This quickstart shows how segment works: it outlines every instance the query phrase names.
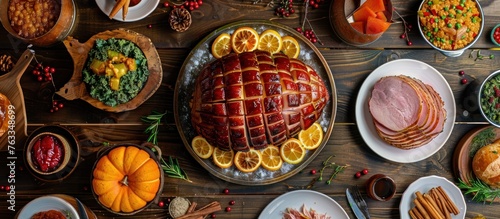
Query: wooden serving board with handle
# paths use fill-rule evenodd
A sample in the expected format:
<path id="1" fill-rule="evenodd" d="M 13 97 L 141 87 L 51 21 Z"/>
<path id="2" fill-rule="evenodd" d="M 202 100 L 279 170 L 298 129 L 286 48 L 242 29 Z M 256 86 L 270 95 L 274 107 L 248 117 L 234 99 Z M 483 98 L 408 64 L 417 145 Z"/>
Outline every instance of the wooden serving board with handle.
<path id="1" fill-rule="evenodd" d="M 60 90 L 55 93 L 68 100 L 82 99 L 95 107 L 110 112 L 121 112 L 135 109 L 152 96 L 161 84 L 162 78 L 162 68 L 160 59 L 156 49 L 152 42 L 148 37 L 130 30 L 122 29 L 117 29 L 110 31 L 105 31 L 92 36 L 86 43 L 81 43 L 72 37 L 67 37 L 63 42 L 71 56 L 74 63 L 74 72 L 72 77 L 69 82 L 64 85 Z M 86 85 L 83 81 L 82 71 L 86 63 L 89 52 L 92 48 L 96 39 L 101 39 L 106 40 L 111 38 L 125 39 L 130 41 L 137 45 L 142 51 L 147 59 L 149 72 L 148 78 L 143 88 L 133 99 L 126 103 L 120 104 L 114 107 L 106 105 L 98 100 L 91 97 L 87 90 Z"/>
<path id="2" fill-rule="evenodd" d="M 10 148 L 8 149 L 22 148 L 24 143 L 23 143 L 27 136 L 27 121 L 24 98 L 23 92 L 20 84 L 20 80 L 23 74 L 29 65 L 35 54 L 31 50 L 27 49 L 21 56 L 12 70 L 8 73 L 0 76 L 0 93 L 3 93 L 9 100 L 14 109 L 14 114 L 7 112 L 7 116 L 12 118 L 15 123 L 11 125 L 7 131 L 0 137 L 0 151 L 4 148 L 7 149 L 9 145 L 15 148 Z"/>

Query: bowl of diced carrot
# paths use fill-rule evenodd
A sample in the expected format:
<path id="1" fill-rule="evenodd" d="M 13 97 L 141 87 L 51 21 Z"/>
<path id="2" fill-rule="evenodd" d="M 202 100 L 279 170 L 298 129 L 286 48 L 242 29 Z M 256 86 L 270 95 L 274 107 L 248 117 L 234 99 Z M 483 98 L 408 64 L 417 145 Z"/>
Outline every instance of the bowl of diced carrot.
<path id="1" fill-rule="evenodd" d="M 390 0 L 367 0 L 359 6 L 355 5 L 355 1 L 349 0 L 337 0 L 332 2 L 330 10 L 330 20 L 332 28 L 336 34 L 344 43 L 355 46 L 364 46 L 372 43 L 382 36 L 385 31 L 389 28 L 392 22 L 392 4 Z"/>

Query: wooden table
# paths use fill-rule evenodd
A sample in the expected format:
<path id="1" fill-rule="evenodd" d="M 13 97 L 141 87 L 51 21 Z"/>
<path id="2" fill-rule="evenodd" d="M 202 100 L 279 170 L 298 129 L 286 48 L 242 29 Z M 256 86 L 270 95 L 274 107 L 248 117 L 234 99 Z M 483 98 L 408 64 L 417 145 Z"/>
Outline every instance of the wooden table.
<path id="1" fill-rule="evenodd" d="M 426 44 L 418 32 L 416 21 L 416 10 L 421 2 L 417 0 L 393 0 L 393 5 L 414 27 L 409 34 L 414 45 L 408 47 L 405 40 L 399 38 L 404 29 L 401 23 L 392 24 L 388 31 L 377 41 L 365 47 L 353 47 L 341 42 L 333 33 L 328 17 L 330 0 L 320 4 L 319 9 L 309 10 L 308 17 L 323 45 L 316 44 L 333 72 L 338 96 L 337 100 L 338 106 L 333 133 L 320 155 L 301 172 L 282 182 L 264 186 L 246 186 L 229 183 L 210 175 L 188 152 L 182 142 L 174 123 L 173 114 L 168 114 L 166 122 L 161 124 L 159 142 L 164 155 L 176 157 L 193 182 L 169 178 L 165 179 L 162 200 L 177 196 L 186 197 L 203 205 L 213 201 L 219 201 L 224 209 L 232 199 L 236 203 L 230 212 L 219 211 L 216 218 L 256 218 L 268 203 L 288 190 L 285 184 L 303 186 L 309 183 L 313 177 L 309 172 L 313 169 L 319 170 L 323 161 L 333 154 L 335 163 L 351 165 L 329 185 L 319 181 L 312 189 L 327 194 L 339 203 L 352 218 L 356 218 L 348 205 L 344 192 L 349 186 L 358 185 L 364 188 L 364 183 L 372 174 L 381 173 L 394 177 L 397 184 L 397 195 L 389 202 L 380 202 L 367 199 L 372 218 L 399 218 L 399 204 L 402 194 L 410 183 L 423 176 L 436 175 L 457 181 L 452 172 L 453 152 L 459 140 L 470 130 L 486 123 L 477 113 L 464 113 L 463 98 L 467 93 L 468 86 L 461 84 L 460 70 L 464 70 L 470 83 L 480 82 L 490 73 L 498 69 L 500 53 L 494 47 L 489 38 L 490 31 L 500 19 L 500 1 L 481 0 L 485 15 L 485 29 L 473 49 L 480 49 L 482 54 L 495 54 L 495 59 L 474 60 L 468 56 L 472 49 L 466 51 L 462 56 L 455 58 L 446 57 Z M 53 113 L 49 112 L 50 86 L 35 81 L 32 76 L 33 62 L 21 80 L 26 105 L 28 132 L 46 124 L 59 124 L 74 130 L 80 140 L 141 143 L 148 138 L 143 132 L 147 126 L 139 119 L 155 110 L 172 112 L 174 88 L 177 76 L 184 59 L 198 41 L 217 28 L 229 23 L 242 20 L 263 19 L 275 21 L 294 28 L 300 26 L 300 19 L 304 10 L 300 1 L 295 2 L 296 13 L 286 19 L 275 16 L 273 9 L 265 6 L 268 0 L 253 5 L 251 0 L 240 1 L 222 0 L 206 0 L 200 8 L 192 12 L 193 24 L 185 33 L 178 33 L 170 29 L 167 19 L 169 10 L 162 6 L 163 0 L 153 13 L 141 21 L 126 23 L 110 20 L 99 9 L 94 1 L 77 0 L 78 9 L 76 27 L 71 35 L 83 42 L 93 35 L 108 29 L 127 28 L 150 37 L 157 48 L 162 61 L 163 79 L 161 86 L 153 96 L 136 110 L 120 113 L 108 113 L 95 108 L 80 100 L 66 101 L 63 109 Z M 358 131 L 354 113 L 356 96 L 363 81 L 375 68 L 391 60 L 401 58 L 420 60 L 436 68 L 445 78 L 452 88 L 457 108 L 455 125 L 452 134 L 441 150 L 425 160 L 406 164 L 390 162 L 380 157 L 365 144 Z M 17 212 L 30 200 L 46 194 L 64 193 L 78 198 L 100 218 L 110 218 L 117 217 L 99 206 L 89 189 L 91 169 L 96 157 L 93 147 L 85 146 L 82 150 L 82 161 L 73 174 L 61 183 L 41 184 L 32 178 L 19 158 L 16 165 L 15 208 Z M 58 89 L 68 80 L 73 70 L 72 61 L 62 43 L 49 48 L 36 48 L 36 59 L 57 68 L 57 73 L 54 77 Z M 481 213 L 488 218 L 497 218 L 500 212 L 497 204 L 474 203 L 467 195 L 467 219 Z M 24 50 L 26 45 L 18 43 L 2 29 L 0 33 L 0 54 L 7 54 L 17 58 Z M 154 205 L 130 218 L 168 218 L 168 209 Z M 0 195 L 0 211 L 3 218 L 11 218 L 17 213 L 7 210 L 7 195 L 3 191 Z M 1 180 L 0 185 L 7 185 L 7 171 L 5 159 L 0 159 Z M 355 180 L 353 174 L 365 168 L 371 172 L 367 175 Z M 24 143 L 18 142 L 16 150 L 20 153 Z M 230 195 L 222 194 L 225 188 L 230 189 Z M 6 151 L 1 151 L 0 157 L 7 157 Z"/>

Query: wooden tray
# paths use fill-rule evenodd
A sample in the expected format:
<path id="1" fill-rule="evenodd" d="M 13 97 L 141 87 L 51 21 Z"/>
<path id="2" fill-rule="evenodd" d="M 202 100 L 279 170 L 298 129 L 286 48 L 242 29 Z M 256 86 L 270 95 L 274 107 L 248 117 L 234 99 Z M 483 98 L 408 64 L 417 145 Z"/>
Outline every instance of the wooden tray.
<path id="1" fill-rule="evenodd" d="M 87 102 L 96 108 L 111 112 L 121 112 L 135 109 L 147 100 L 154 94 L 161 84 L 162 78 L 162 68 L 160 58 L 155 47 L 149 38 L 141 34 L 125 29 L 116 29 L 118 30 L 105 31 L 92 36 L 87 42 L 81 43 L 76 39 L 69 37 L 64 40 L 64 44 L 72 57 L 74 64 L 74 72 L 72 77 L 69 82 L 64 85 L 60 90 L 56 92 L 59 95 L 68 100 L 81 99 Z M 149 75 L 145 85 L 139 93 L 133 99 L 126 103 L 120 104 L 114 107 L 106 105 L 100 101 L 92 98 L 87 90 L 86 85 L 82 79 L 82 71 L 87 60 L 88 53 L 92 48 L 96 39 L 102 39 L 106 40 L 112 38 L 118 38 L 128 40 L 136 44 L 142 51 L 147 59 L 148 63 Z"/>
<path id="2" fill-rule="evenodd" d="M 34 56 L 34 54 L 31 50 L 27 49 L 21 56 L 14 67 L 10 72 L 0 76 L 0 93 L 4 94 L 15 108 L 14 112 L 15 120 L 15 124 L 13 124 L 12 129 L 10 129 L 1 136 L 0 141 L 0 151 L 3 147 L 7 148 L 8 145 L 15 147 L 20 145 L 19 142 L 23 142 L 27 136 L 27 122 L 25 106 L 23 92 L 20 84 L 20 80 L 23 74 L 29 65 Z M 8 136 L 15 136 L 15 139 L 9 139 Z M 14 142 L 8 142 L 14 140 Z M 14 148 L 8 148 L 11 149 L 16 149 Z"/>
<path id="3" fill-rule="evenodd" d="M 495 126 L 489 125 L 481 126 L 474 129 L 470 131 L 460 140 L 455 149 L 453 157 L 453 169 L 455 177 L 459 178 L 466 183 L 468 183 L 474 173 L 472 171 L 472 157 L 470 157 L 470 148 L 472 140 L 475 136 L 485 129 L 492 128 L 496 135 L 495 140 L 500 139 L 500 128 L 496 128 Z M 496 198 L 493 202 L 500 202 L 500 198 Z"/>

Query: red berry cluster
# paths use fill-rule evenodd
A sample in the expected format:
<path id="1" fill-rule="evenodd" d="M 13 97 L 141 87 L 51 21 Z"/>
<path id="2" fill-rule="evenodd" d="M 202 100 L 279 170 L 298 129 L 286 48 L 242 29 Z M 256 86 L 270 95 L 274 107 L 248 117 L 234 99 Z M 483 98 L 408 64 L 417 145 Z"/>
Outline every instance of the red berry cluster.
<path id="1" fill-rule="evenodd" d="M 359 178 L 363 175 L 364 175 L 368 174 L 368 170 L 366 169 L 364 169 L 361 171 L 356 172 L 354 176 L 356 177 L 354 178 Z"/>
<path id="2" fill-rule="evenodd" d="M 44 66 L 40 63 L 37 63 L 36 67 L 35 68 L 32 73 L 36 77 L 37 81 L 41 82 L 44 81 L 52 81 L 52 74 L 56 72 L 56 69 L 53 67 L 46 65 L 48 66 Z"/>
<path id="3" fill-rule="evenodd" d="M 313 43 L 319 42 L 318 41 L 318 40 L 316 36 L 316 35 L 312 29 L 308 29 L 304 30 L 300 27 L 298 27 L 294 29 L 303 35 L 310 41 Z"/>
<path id="4" fill-rule="evenodd" d="M 171 4 L 167 1 L 163 3 L 163 6 L 166 8 L 170 7 L 175 8 L 179 7 L 180 8 L 185 8 L 191 11 L 192 11 L 199 8 L 203 3 L 203 0 L 186 0 L 184 3 L 179 5 L 175 4 Z"/>
<path id="5" fill-rule="evenodd" d="M 293 7 L 293 0 L 281 0 L 280 5 L 275 10 L 275 15 L 281 16 L 284 17 L 289 17 L 290 15 L 295 13 L 295 9 Z"/>
<path id="6" fill-rule="evenodd" d="M 60 100 L 59 102 L 55 100 L 53 100 L 52 103 L 52 108 L 50 110 L 51 113 L 55 112 L 63 108 L 64 106 L 64 105 Z"/>
<path id="7" fill-rule="evenodd" d="M 303 1 L 307 4 L 309 4 L 309 6 L 315 9 L 318 9 L 320 4 L 326 1 L 324 0 L 305 0 Z"/>
<path id="8" fill-rule="evenodd" d="M 400 38 L 406 40 L 408 46 L 412 46 L 413 44 L 411 40 L 409 39 L 408 32 L 410 32 L 412 28 L 412 25 L 406 22 L 406 21 L 398 12 L 394 7 L 393 10 L 395 13 L 401 20 L 403 24 L 404 30 L 403 34 L 400 35 Z"/>

